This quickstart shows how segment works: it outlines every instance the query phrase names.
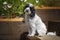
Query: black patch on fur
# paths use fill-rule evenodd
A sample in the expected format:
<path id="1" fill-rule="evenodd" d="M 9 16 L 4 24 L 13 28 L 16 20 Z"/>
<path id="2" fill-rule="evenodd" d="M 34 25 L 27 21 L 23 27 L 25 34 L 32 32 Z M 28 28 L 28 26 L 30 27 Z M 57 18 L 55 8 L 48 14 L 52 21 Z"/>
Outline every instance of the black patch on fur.
<path id="1" fill-rule="evenodd" d="M 30 17 L 34 17 L 35 15 L 35 11 L 34 7 L 30 7 L 31 12 Z"/>
<path id="2" fill-rule="evenodd" d="M 28 7 L 29 7 L 29 4 L 27 4 L 24 6 L 23 13 L 25 14 L 24 10 Z"/>

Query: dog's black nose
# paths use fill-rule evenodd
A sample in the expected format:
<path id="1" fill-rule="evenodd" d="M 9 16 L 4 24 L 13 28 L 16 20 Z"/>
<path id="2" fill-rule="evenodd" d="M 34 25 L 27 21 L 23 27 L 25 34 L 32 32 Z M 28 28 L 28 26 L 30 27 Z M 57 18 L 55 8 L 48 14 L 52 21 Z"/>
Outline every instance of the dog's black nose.
<path id="1" fill-rule="evenodd" d="M 28 10 L 25 11 L 28 12 Z"/>

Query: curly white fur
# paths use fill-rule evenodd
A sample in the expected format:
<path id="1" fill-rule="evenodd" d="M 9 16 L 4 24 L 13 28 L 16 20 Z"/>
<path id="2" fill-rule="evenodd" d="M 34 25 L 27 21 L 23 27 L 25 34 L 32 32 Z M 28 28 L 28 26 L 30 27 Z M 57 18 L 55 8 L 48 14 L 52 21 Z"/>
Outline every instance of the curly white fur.
<path id="1" fill-rule="evenodd" d="M 26 14 L 25 16 L 26 22 L 29 26 L 29 32 L 28 36 L 34 36 L 36 32 L 37 31 L 39 35 L 40 36 L 41 36 L 45 35 L 47 31 L 46 26 L 42 21 L 40 17 L 36 14 L 35 13 L 35 17 L 33 19 L 29 18 Z"/>

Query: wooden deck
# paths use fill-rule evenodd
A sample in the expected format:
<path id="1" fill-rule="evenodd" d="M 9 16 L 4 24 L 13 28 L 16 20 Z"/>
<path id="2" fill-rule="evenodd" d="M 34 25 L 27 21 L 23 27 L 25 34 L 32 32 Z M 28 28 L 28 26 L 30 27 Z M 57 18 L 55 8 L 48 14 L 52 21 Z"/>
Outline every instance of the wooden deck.
<path id="1" fill-rule="evenodd" d="M 28 40 L 60 40 L 60 37 L 58 36 L 49 35 L 51 36 L 47 35 L 46 35 L 42 37 L 37 36 L 31 37 L 27 37 Z M 24 39 L 23 37 L 22 39 Z"/>

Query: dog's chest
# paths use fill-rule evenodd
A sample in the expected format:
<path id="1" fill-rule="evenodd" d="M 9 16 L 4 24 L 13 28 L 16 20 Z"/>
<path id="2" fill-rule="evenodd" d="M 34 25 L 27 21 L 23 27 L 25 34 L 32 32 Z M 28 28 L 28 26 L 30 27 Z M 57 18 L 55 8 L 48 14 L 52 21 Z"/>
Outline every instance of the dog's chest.
<path id="1" fill-rule="evenodd" d="M 31 23 L 35 24 L 37 19 L 34 17 L 35 18 L 31 18 L 27 19 L 29 20 L 29 23 Z"/>
<path id="2" fill-rule="evenodd" d="M 33 19 L 29 19 L 30 24 L 31 23 L 34 23 L 36 21 Z"/>
<path id="3" fill-rule="evenodd" d="M 37 23 L 38 25 L 41 20 L 36 14 L 34 18 L 29 18 L 27 15 L 26 20 L 27 24 L 36 24 Z"/>

